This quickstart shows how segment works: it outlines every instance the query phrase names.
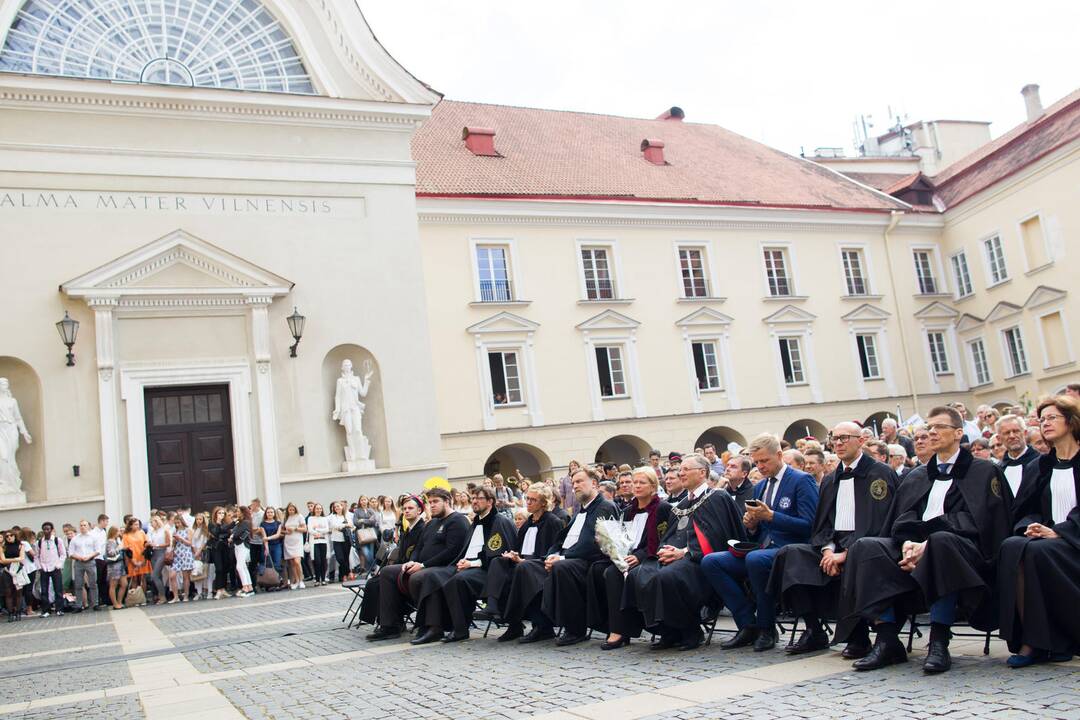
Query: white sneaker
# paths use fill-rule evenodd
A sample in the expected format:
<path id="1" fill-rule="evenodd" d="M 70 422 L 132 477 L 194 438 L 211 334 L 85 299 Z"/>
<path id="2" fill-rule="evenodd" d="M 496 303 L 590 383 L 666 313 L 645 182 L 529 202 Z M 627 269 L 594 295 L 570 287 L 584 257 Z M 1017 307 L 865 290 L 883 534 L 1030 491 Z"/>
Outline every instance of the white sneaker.
<path id="1" fill-rule="evenodd" d="M 50 616 L 50 613 L 48 612 L 44 612 L 39 616 L 42 618 L 46 618 Z"/>
<path id="2" fill-rule="evenodd" d="M 294 582 L 290 584 L 290 590 L 294 590 L 298 589 L 299 584 Z"/>
<path id="3" fill-rule="evenodd" d="M 298 586 L 300 590 L 301 589 L 305 589 L 306 586 L 305 585 L 303 581 L 300 581 Z"/>

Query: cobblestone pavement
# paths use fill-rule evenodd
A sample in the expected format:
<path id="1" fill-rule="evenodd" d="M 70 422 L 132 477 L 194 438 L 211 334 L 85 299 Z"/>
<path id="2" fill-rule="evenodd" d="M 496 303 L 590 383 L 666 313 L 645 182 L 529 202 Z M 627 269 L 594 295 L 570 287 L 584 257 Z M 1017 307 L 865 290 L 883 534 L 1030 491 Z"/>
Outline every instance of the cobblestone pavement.
<path id="1" fill-rule="evenodd" d="M 373 644 L 363 640 L 370 628 L 345 630 L 339 622 L 351 595 L 334 587 L 233 599 L 41 619 L 0 625 L 0 647 L 20 659 L 0 667 L 0 718 L 155 718 L 165 702 L 174 716 L 189 696 L 211 704 L 188 713 L 201 719 L 381 718 L 400 715 L 404 706 L 420 718 L 534 718 L 538 720 L 742 718 L 922 718 L 1080 718 L 1080 661 L 1011 672 L 1004 665 L 1005 648 L 995 640 L 992 657 L 981 657 L 981 642 L 959 643 L 954 670 L 941 676 L 924 677 L 916 661 L 878 673 L 856 674 L 832 652 L 796 660 L 779 651 L 756 653 L 746 650 L 724 652 L 715 646 L 688 653 L 651 651 L 643 640 L 616 652 L 600 652 L 599 641 L 573 647 L 501 645 L 475 631 L 471 642 L 413 648 L 405 640 Z"/>

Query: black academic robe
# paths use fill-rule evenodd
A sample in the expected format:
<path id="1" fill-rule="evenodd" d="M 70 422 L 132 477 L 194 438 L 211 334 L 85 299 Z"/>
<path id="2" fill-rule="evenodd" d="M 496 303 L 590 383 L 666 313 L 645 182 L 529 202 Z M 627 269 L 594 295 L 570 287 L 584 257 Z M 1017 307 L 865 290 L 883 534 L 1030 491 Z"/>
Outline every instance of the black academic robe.
<path id="1" fill-rule="evenodd" d="M 958 606 L 976 629 L 989 630 L 996 624 L 996 612 L 992 606 L 989 588 L 993 586 L 993 558 L 1010 529 L 1002 485 L 1005 481 L 1000 469 L 988 461 L 974 458 L 969 451 L 962 449 L 949 475 L 954 481 L 945 499 L 943 515 L 925 522 L 921 519 L 934 481 L 939 478 L 937 462 L 917 468 L 902 482 L 886 519 L 881 537 L 865 537 L 856 541 L 849 551 L 841 597 L 841 615 L 846 620 L 876 620 L 888 607 L 894 607 L 899 621 L 908 614 L 921 611 L 943 596 L 958 592 Z M 899 566 L 904 541 L 927 542 L 925 553 L 913 572 L 902 570 Z M 837 641 L 849 639 L 838 630 Z"/>
<path id="2" fill-rule="evenodd" d="M 769 580 L 770 593 L 782 599 L 782 604 L 798 615 L 825 618 L 837 618 L 841 579 L 845 574 L 833 578 L 819 569 L 823 550 L 829 544 L 835 545 L 835 552 L 846 552 L 860 537 L 880 536 L 900 479 L 892 468 L 864 454 L 849 473 L 842 473 L 840 468 L 825 477 L 820 488 L 819 502 L 808 544 L 790 544 L 781 548 L 774 561 Z M 835 512 L 840 481 L 849 477 L 854 480 L 854 531 L 835 531 Z"/>
<path id="3" fill-rule="evenodd" d="M 1080 580 L 1080 506 L 1074 506 L 1062 522 L 1053 523 L 1051 480 L 1054 468 L 1072 469 L 1075 495 L 1080 499 L 1080 453 L 1068 461 L 1058 461 L 1055 452 L 1051 451 L 1025 467 L 1024 477 L 1013 507 L 1013 535 L 1002 544 L 997 564 L 997 580 L 1000 634 L 1014 653 L 1024 644 L 1057 653 L 1080 654 Z M 1035 539 L 1024 537 L 1025 530 L 1033 522 L 1052 528 L 1060 537 L 1051 539 Z M 1022 623 L 1017 611 L 1017 579 L 1023 571 L 1025 616 Z"/>
<path id="4" fill-rule="evenodd" d="M 523 560 L 520 564 L 502 556 L 493 558 L 487 569 L 486 587 L 484 591 L 487 598 L 487 609 L 494 617 L 502 617 L 514 573 L 519 566 L 527 562 L 541 562 L 546 556 L 547 549 L 554 543 L 555 539 L 565 526 L 559 516 L 550 511 L 545 511 L 537 521 L 530 515 L 518 530 L 512 547 L 507 549 L 521 553 L 525 536 L 530 528 L 536 528 L 536 535 L 533 550 L 530 554 L 521 556 Z"/>
<path id="5" fill-rule="evenodd" d="M 439 583 L 438 589 L 432 592 L 425 607 L 425 619 L 428 626 L 467 633 L 476 600 L 482 593 L 490 564 L 511 546 L 516 530 L 512 521 L 499 512 L 491 511 L 484 517 L 474 519 L 460 557 L 448 566 L 431 568 L 429 574 L 431 581 Z M 478 527 L 482 534 L 479 552 L 475 558 L 467 557 L 469 546 Z M 462 559 L 479 561 L 479 566 L 458 571 L 456 563 Z"/>
<path id="6" fill-rule="evenodd" d="M 737 489 L 733 490 L 728 487 L 727 492 L 732 496 L 735 501 L 737 510 L 740 516 L 745 514 L 745 501 L 753 498 L 754 486 L 752 482 L 747 478 L 743 482 Z"/>
<path id="7" fill-rule="evenodd" d="M 700 562 L 706 553 L 727 551 L 729 540 L 746 540 L 745 530 L 733 499 L 727 492 L 710 490 L 705 497 L 692 501 L 685 499 L 675 507 L 667 531 L 660 541 L 660 546 L 669 545 L 676 548 L 687 548 L 689 552 L 682 558 L 662 567 L 656 559 L 647 559 L 631 570 L 626 578 L 621 609 L 636 610 L 642 614 L 645 627 L 666 632 L 692 631 L 700 623 L 702 607 L 718 601 L 712 587 L 700 569 Z"/>
<path id="8" fill-rule="evenodd" d="M 605 633 L 617 633 L 626 637 L 639 637 L 642 627 L 641 613 L 636 609 L 622 610 L 622 600 L 626 575 L 609 559 L 593 562 L 589 570 L 587 589 L 587 627 Z M 630 552 L 637 560 L 639 564 L 650 559 L 655 560 L 660 538 L 666 534 L 672 518 L 672 506 L 658 498 L 653 498 L 656 506 L 653 516 L 647 521 L 639 542 Z M 646 510 L 627 507 L 621 512 L 619 520 L 630 524 L 636 514 L 648 512 Z M 650 544 L 649 539 L 651 532 L 656 540 Z"/>
<path id="9" fill-rule="evenodd" d="M 572 635 L 584 634 L 586 626 L 586 580 L 591 564 L 606 557 L 600 548 L 596 538 L 596 523 L 600 520 L 614 519 L 618 514 L 613 503 L 607 500 L 600 494 L 585 508 L 580 509 L 579 513 L 585 512 L 585 519 L 578 539 L 571 547 L 563 548 L 563 543 L 573 526 L 573 522 L 562 531 L 549 549 L 549 555 L 561 555 L 563 559 L 553 564 L 543 581 L 542 612 L 552 623 L 563 628 Z M 515 576 L 523 570 L 532 572 L 532 564 L 519 569 Z"/>
<path id="10" fill-rule="evenodd" d="M 469 539 L 470 524 L 467 517 L 460 513 L 451 512 L 444 516 L 430 519 L 426 524 L 419 540 L 410 556 L 409 562 L 418 562 L 425 567 L 408 575 L 402 572 L 403 564 L 387 566 L 380 572 L 379 609 L 379 625 L 386 627 L 401 627 L 404 611 L 404 602 L 407 597 L 416 611 L 416 623 L 418 627 L 425 625 L 426 599 L 440 587 L 439 574 L 431 571 L 455 563 L 460 558 Z"/>
<path id="11" fill-rule="evenodd" d="M 361 622 L 373 624 L 377 621 L 379 602 L 379 574 L 370 576 L 365 585 L 359 616 Z M 408 562 L 421 538 L 426 521 L 421 517 L 417 522 L 410 526 L 395 551 L 400 563 Z"/>
<path id="12" fill-rule="evenodd" d="M 1013 459 L 1006 453 L 1001 462 L 1000 466 L 1007 480 L 1003 485 L 1003 492 L 1011 512 L 1016 493 L 1012 488 L 1012 484 L 1008 481 L 1008 477 L 1011 473 L 1009 468 L 1016 467 L 1021 467 L 1021 474 L 1026 466 L 1042 457 L 1040 453 L 1031 446 L 1027 446 L 1025 451 L 1019 458 Z"/>

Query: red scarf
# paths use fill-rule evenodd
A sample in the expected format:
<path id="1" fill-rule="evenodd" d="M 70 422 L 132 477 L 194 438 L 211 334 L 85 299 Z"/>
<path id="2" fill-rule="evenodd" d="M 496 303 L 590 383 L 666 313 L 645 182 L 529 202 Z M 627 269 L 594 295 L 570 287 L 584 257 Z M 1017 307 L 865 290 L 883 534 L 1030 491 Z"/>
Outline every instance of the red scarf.
<path id="1" fill-rule="evenodd" d="M 655 557 L 659 546 L 659 538 L 656 518 L 656 514 L 660 501 L 659 497 L 654 495 L 652 499 L 644 509 L 639 508 L 636 497 L 626 509 L 625 513 L 627 521 L 632 521 L 639 512 L 645 512 L 648 516 L 645 529 L 646 547 L 647 557 Z"/>

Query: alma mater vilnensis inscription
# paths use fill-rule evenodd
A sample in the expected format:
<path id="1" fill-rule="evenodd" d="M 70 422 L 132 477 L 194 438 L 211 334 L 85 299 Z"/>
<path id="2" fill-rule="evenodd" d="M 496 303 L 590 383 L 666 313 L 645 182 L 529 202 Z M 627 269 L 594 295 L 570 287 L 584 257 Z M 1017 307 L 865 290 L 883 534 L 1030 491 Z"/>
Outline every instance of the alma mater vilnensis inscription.
<path id="1" fill-rule="evenodd" d="M 164 212 L 187 214 L 212 214 L 341 217 L 362 215 L 364 210 L 363 198 L 277 195 L 227 195 L 71 191 L 36 189 L 0 189 L 0 212 L 27 210 L 62 211 L 80 210 L 104 212 L 128 212 L 141 213 Z"/>

